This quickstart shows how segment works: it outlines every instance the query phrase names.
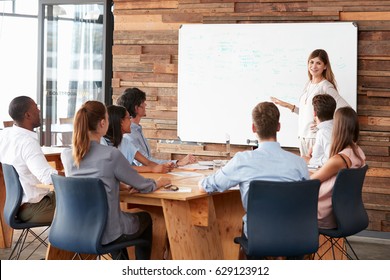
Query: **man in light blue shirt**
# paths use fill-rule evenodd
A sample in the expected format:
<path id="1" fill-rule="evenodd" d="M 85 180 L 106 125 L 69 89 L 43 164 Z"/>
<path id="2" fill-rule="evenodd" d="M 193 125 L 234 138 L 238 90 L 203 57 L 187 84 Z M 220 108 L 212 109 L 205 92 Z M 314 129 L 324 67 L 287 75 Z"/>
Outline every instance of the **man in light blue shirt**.
<path id="1" fill-rule="evenodd" d="M 132 145 L 137 148 L 138 151 L 151 161 L 155 162 L 159 164 L 163 164 L 167 162 L 170 162 L 170 160 L 165 160 L 154 158 L 151 154 L 151 149 L 149 145 L 148 141 L 144 136 L 142 130 L 142 126 L 138 123 L 132 122 L 131 125 L 131 133 L 124 134 L 123 138 L 127 140 L 130 144 L 134 144 Z M 142 165 L 141 163 L 135 160 L 134 159 L 134 164 L 137 165 Z"/>
<path id="2" fill-rule="evenodd" d="M 127 88 L 123 93 L 117 100 L 117 105 L 120 105 L 126 108 L 132 118 L 131 129 L 131 134 L 125 134 L 123 138 L 129 138 L 131 142 L 138 150 L 141 154 L 151 161 L 161 164 L 171 162 L 176 165 L 181 166 L 192 163 L 196 162 L 196 158 L 192 155 L 188 155 L 181 159 L 177 161 L 156 159 L 157 158 L 152 157 L 151 150 L 148 141 L 145 137 L 142 131 L 142 127 L 140 124 L 141 119 L 146 116 L 146 93 L 137 88 Z M 139 161 L 134 160 L 134 165 L 142 165 Z"/>
<path id="3" fill-rule="evenodd" d="M 238 152 L 224 167 L 213 174 L 203 179 L 200 183 L 199 189 L 209 193 L 218 191 L 223 192 L 237 185 L 239 186 L 244 210 L 247 211 L 247 206 L 249 186 L 250 182 L 254 180 L 287 181 L 297 181 L 309 179 L 309 174 L 307 166 L 304 160 L 300 157 L 282 149 L 280 145 L 277 141 L 276 134 L 280 127 L 279 119 L 280 115 L 278 108 L 271 102 L 263 102 L 256 105 L 252 112 L 252 118 L 253 122 L 252 127 L 253 132 L 256 133 L 259 140 L 259 145 L 256 150 L 250 151 Z M 243 218 L 244 224 L 244 232 L 246 236 L 246 214 Z"/>

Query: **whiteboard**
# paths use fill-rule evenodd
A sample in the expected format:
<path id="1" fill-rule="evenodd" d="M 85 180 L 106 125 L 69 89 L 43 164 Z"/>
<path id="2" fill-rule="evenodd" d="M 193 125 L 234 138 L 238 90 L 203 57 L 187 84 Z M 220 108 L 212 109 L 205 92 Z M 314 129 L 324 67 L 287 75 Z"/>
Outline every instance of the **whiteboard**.
<path id="1" fill-rule="evenodd" d="M 178 94 L 178 136 L 180 140 L 207 143 L 225 143 L 229 138 L 231 144 L 247 144 L 248 139 L 255 141 L 256 137 L 252 130 L 251 111 L 258 102 L 267 101 L 273 96 L 293 104 L 299 104 L 299 98 L 308 79 L 307 68 L 307 58 L 314 49 L 325 49 L 328 53 L 332 69 L 335 75 L 340 95 L 355 109 L 357 100 L 357 26 L 351 22 L 339 22 L 335 23 L 289 23 L 267 24 L 184 24 L 179 31 Z M 281 129 L 276 137 L 283 147 L 298 147 L 298 116 L 285 108 L 279 106 Z"/>

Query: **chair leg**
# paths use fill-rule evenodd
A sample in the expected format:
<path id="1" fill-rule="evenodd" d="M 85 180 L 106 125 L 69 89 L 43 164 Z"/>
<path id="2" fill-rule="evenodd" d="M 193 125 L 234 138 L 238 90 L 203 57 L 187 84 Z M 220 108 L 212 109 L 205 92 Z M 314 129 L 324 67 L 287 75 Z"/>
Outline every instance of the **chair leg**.
<path id="1" fill-rule="evenodd" d="M 129 260 L 129 258 L 127 252 L 127 248 L 123 248 L 123 249 L 113 252 L 112 252 L 108 255 L 110 256 L 112 260 Z"/>
<path id="2" fill-rule="evenodd" d="M 36 252 L 36 250 L 43 244 L 46 248 L 48 245 L 46 241 L 47 240 L 47 236 L 44 238 L 41 237 L 47 230 L 50 227 L 46 227 L 40 234 L 36 234 L 34 231 L 29 228 L 23 230 L 15 244 L 13 249 L 11 253 L 10 252 L 9 260 L 20 259 L 22 252 L 36 241 L 39 241 L 39 243 L 34 250 L 25 258 L 28 259 Z M 33 240 L 28 242 L 26 242 L 29 233 L 33 236 Z"/>
<path id="3" fill-rule="evenodd" d="M 27 229 L 23 229 L 18 239 L 15 243 L 15 244 L 9 256 L 8 260 L 12 260 L 19 259 L 22 243 L 25 239 L 25 236 L 27 232 Z M 14 254 L 15 252 L 15 256 Z"/>
<path id="4" fill-rule="evenodd" d="M 344 239 L 347 244 L 347 245 L 350 249 L 355 257 L 356 260 L 360 260 L 359 259 L 351 244 L 350 243 L 347 238 L 344 238 Z M 354 258 L 349 258 L 352 259 Z"/>
<path id="5" fill-rule="evenodd" d="M 48 246 L 47 239 L 48 237 L 46 236 L 43 240 L 41 237 L 47 230 L 49 228 L 47 228 L 38 235 L 33 231 L 30 228 L 28 231 L 34 238 L 33 240 L 26 245 L 23 249 L 23 250 L 32 245 L 35 240 L 39 241 L 39 244 L 35 248 L 30 254 L 27 258 L 28 260 L 42 245 L 46 247 Z"/>
<path id="6" fill-rule="evenodd" d="M 72 258 L 71 260 L 101 260 L 101 258 L 102 256 L 100 255 L 91 254 L 87 254 L 75 253 Z M 103 256 L 103 259 L 107 259 L 105 258 L 107 257 Z"/>
<path id="7" fill-rule="evenodd" d="M 72 258 L 71 260 L 76 260 L 76 258 L 79 260 L 84 260 L 80 257 L 82 256 L 78 253 L 75 253 Z"/>
<path id="8" fill-rule="evenodd" d="M 324 252 L 320 255 L 319 254 L 317 250 L 317 253 L 318 259 L 322 259 L 325 254 L 331 250 L 332 250 L 332 256 L 335 261 L 336 259 L 336 251 L 334 250 L 338 250 L 343 256 L 347 257 L 347 259 L 351 260 L 355 259 L 348 252 L 346 246 L 348 246 L 357 260 L 359 259 L 356 253 L 349 242 L 346 238 L 333 238 L 323 235 L 326 240 L 318 247 L 320 248 L 325 245 L 325 244 L 330 243 L 330 247 Z M 340 239 L 344 240 L 346 244 L 344 247 L 339 244 Z"/>
<path id="9" fill-rule="evenodd" d="M 337 242 L 341 239 L 341 238 L 331 238 L 332 242 L 332 247 L 334 259 L 335 259 L 335 255 L 334 248 L 338 249 L 342 254 L 343 255 L 347 257 L 347 259 L 351 260 L 355 259 L 348 253 L 346 246 L 348 246 L 352 251 L 356 259 L 358 259 L 358 258 L 355 252 L 350 244 L 346 238 L 342 238 L 342 241 L 343 239 L 347 245 L 343 247 Z"/>
<path id="10" fill-rule="evenodd" d="M 332 238 L 328 236 L 324 235 L 322 235 L 325 239 L 319 247 L 319 248 L 316 254 L 317 255 L 319 260 L 323 260 L 324 256 L 326 256 L 329 251 L 333 252 L 332 253 L 332 259 L 335 260 L 336 260 L 336 255 L 335 248 L 336 246 L 337 250 L 341 251 L 343 255 L 345 255 L 344 251 L 345 251 L 338 243 L 339 238 Z M 320 248 L 326 247 L 324 246 L 328 246 L 328 247 L 321 255 L 319 254 Z"/>
<path id="11" fill-rule="evenodd" d="M 324 241 L 320 244 L 318 249 L 316 253 L 315 253 L 319 260 L 322 260 L 325 255 L 332 249 L 332 246 L 328 246 L 330 247 L 328 248 L 320 255 L 319 250 L 320 252 L 320 249 L 324 247 L 327 243 L 331 243 L 331 242 L 327 236 L 323 235 L 322 235 L 325 239 L 325 241 Z"/>
<path id="12" fill-rule="evenodd" d="M 47 241 L 47 237 L 46 237 L 43 239 L 40 237 L 50 228 L 48 227 L 42 231 L 38 236 L 33 230 L 29 229 L 29 233 L 33 236 L 34 236 L 34 240 L 33 241 L 37 240 L 43 245 L 46 247 L 48 246 L 48 243 L 45 241 Z"/>

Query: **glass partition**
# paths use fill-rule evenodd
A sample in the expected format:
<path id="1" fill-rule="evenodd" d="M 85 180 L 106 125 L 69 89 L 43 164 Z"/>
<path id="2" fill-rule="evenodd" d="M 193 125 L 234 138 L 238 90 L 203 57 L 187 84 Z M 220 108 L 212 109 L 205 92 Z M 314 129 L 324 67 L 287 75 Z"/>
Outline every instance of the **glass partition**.
<path id="1" fill-rule="evenodd" d="M 79 107 L 87 100 L 98 100 L 103 102 L 107 100 L 106 95 L 109 95 L 109 89 L 106 85 L 106 70 L 111 74 L 112 70 L 107 68 L 106 57 L 107 46 L 106 23 L 105 19 L 106 7 L 105 3 L 91 3 L 97 1 L 80 1 L 76 4 L 68 3 L 61 4 L 61 1 L 40 1 L 39 14 L 40 30 L 40 44 L 39 48 L 40 52 L 39 66 L 38 93 L 41 109 L 43 124 L 41 128 L 41 141 L 43 145 L 70 145 L 72 129 L 72 118 Z"/>

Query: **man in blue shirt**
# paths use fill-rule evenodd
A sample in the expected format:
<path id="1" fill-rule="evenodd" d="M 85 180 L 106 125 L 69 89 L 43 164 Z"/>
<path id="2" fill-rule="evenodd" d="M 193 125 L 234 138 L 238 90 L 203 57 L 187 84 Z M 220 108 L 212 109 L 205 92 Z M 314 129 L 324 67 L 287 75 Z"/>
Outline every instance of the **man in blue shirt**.
<path id="1" fill-rule="evenodd" d="M 155 162 L 159 164 L 163 164 L 167 162 L 171 162 L 176 165 L 181 166 L 192 163 L 196 162 L 196 158 L 192 155 L 188 155 L 185 157 L 177 161 L 164 160 L 153 158 L 151 154 L 151 150 L 148 141 L 143 134 L 142 130 L 142 126 L 140 124 L 141 119 L 146 116 L 146 93 L 137 88 L 127 88 L 123 93 L 117 100 L 117 104 L 125 107 L 129 113 L 132 118 L 131 129 L 131 133 L 123 136 L 124 140 L 131 140 L 131 143 L 137 148 L 140 153 L 151 161 Z M 139 161 L 134 160 L 134 165 L 142 165 Z"/>
<path id="2" fill-rule="evenodd" d="M 278 108 L 271 102 L 262 102 L 255 106 L 252 112 L 252 131 L 256 133 L 259 140 L 259 145 L 256 150 L 239 152 L 221 169 L 201 181 L 199 186 L 200 190 L 210 193 L 218 191 L 222 192 L 238 185 L 240 190 L 244 210 L 247 211 L 247 206 L 249 186 L 250 182 L 254 180 L 287 181 L 297 181 L 309 179 L 309 174 L 307 166 L 304 160 L 300 157 L 282 149 L 277 140 L 276 134 L 280 129 L 279 119 L 280 115 Z M 246 214 L 243 218 L 244 224 L 244 232 L 246 236 Z"/>

